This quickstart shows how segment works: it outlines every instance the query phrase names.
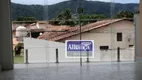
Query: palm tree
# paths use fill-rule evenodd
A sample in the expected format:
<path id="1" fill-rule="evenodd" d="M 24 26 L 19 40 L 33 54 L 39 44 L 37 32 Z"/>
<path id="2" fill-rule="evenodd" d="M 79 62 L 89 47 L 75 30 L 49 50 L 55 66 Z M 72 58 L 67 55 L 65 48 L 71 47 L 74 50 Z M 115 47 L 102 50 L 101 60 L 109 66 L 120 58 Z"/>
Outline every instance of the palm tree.
<path id="1" fill-rule="evenodd" d="M 125 11 L 121 11 L 116 14 L 116 18 L 133 18 L 134 14 L 131 12 Z"/>
<path id="2" fill-rule="evenodd" d="M 56 18 L 55 19 L 55 20 L 59 20 L 59 24 L 64 25 L 68 25 L 69 24 L 69 20 L 73 19 L 72 18 L 72 13 L 71 9 L 65 9 L 65 10 L 58 14 Z"/>

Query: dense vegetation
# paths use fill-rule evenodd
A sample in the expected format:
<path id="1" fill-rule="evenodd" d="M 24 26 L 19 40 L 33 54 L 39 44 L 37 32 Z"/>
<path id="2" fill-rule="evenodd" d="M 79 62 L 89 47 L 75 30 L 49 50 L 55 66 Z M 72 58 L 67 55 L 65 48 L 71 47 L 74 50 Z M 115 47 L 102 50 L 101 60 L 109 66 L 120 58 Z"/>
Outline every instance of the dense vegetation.
<path id="1" fill-rule="evenodd" d="M 57 17 L 57 15 L 63 11 L 68 8 L 69 9 L 71 9 L 72 13 L 73 14 L 77 14 L 77 6 L 78 8 L 77 4 L 78 4 L 77 0 L 69 0 L 71 1 L 66 1 L 56 4 L 47 6 L 37 5 L 24 5 L 12 3 L 11 6 L 12 4 L 12 10 L 11 8 L 12 14 L 12 20 L 15 20 L 20 17 L 33 17 L 38 20 L 44 20 L 51 19 Z M 112 9 L 115 11 L 111 12 L 111 3 L 102 2 L 94 1 L 87 1 L 83 0 L 82 2 L 82 6 L 80 7 L 82 7 L 84 11 L 83 10 L 83 14 L 85 14 L 85 16 L 82 16 L 82 18 L 87 17 L 91 17 L 87 15 L 90 15 L 91 13 L 92 17 L 97 17 L 96 14 L 99 14 L 99 16 L 108 18 L 109 17 L 114 16 L 120 12 L 123 11 L 131 12 L 135 12 L 138 9 L 139 5 L 137 4 L 125 4 L 115 3 L 115 7 Z M 111 13 L 113 14 L 110 14 Z"/>
<path id="2" fill-rule="evenodd" d="M 78 8 L 78 15 L 74 14 L 73 13 L 71 9 L 68 8 L 64 10 L 63 11 L 56 15 L 56 17 L 52 18 L 52 21 L 51 19 L 50 24 L 57 25 L 67 25 L 74 26 L 78 24 L 79 24 L 79 20 L 80 20 L 82 25 L 84 25 L 88 23 L 89 22 L 93 22 L 97 20 L 95 19 L 101 19 L 105 18 L 104 15 L 100 14 L 94 14 L 96 13 L 90 14 L 83 14 L 84 9 L 82 8 Z"/>

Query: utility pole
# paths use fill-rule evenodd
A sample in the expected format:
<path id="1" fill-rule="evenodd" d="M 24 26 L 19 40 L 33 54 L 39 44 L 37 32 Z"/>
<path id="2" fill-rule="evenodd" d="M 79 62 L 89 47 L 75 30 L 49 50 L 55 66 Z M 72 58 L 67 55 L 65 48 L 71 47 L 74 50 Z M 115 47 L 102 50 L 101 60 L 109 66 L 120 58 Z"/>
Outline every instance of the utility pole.
<path id="1" fill-rule="evenodd" d="M 81 47 L 81 42 L 82 38 L 81 33 L 82 33 L 81 28 L 81 15 L 83 12 L 83 8 L 81 8 L 81 0 L 79 0 L 78 6 L 79 5 L 77 12 L 78 12 L 79 23 L 80 31 L 80 45 Z M 80 49 L 80 64 L 82 67 L 82 51 Z"/>

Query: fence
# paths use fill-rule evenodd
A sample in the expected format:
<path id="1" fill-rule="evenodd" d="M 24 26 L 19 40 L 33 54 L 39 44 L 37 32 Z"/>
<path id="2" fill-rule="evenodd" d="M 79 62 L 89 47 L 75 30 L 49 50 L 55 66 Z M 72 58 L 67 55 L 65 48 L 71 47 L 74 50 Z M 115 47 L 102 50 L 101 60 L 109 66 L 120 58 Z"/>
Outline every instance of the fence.
<path id="1" fill-rule="evenodd" d="M 54 42 L 42 40 L 27 38 L 25 38 L 24 41 L 24 62 L 27 63 L 38 63 L 53 62 L 57 62 L 55 63 L 62 62 L 78 62 L 81 60 L 78 58 L 66 58 L 65 55 L 65 44 L 63 43 Z M 117 61 L 118 57 L 118 53 L 117 49 L 113 50 L 103 50 L 95 49 L 94 52 L 94 56 L 96 57 L 92 58 L 89 58 L 89 62 L 102 61 Z M 120 61 L 134 61 L 134 48 L 128 48 L 126 49 L 120 49 Z M 83 58 L 82 61 L 85 62 L 87 61 L 87 58 Z"/>

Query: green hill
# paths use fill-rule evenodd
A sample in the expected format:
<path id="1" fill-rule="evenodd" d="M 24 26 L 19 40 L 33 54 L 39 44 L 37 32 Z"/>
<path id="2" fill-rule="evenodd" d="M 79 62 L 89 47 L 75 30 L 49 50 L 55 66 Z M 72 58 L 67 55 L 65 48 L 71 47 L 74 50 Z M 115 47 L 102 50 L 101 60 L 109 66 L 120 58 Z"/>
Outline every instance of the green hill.
<path id="1" fill-rule="evenodd" d="M 39 20 L 50 19 L 54 17 L 60 12 L 64 10 L 65 8 L 69 8 L 74 12 L 72 13 L 76 14 L 76 12 L 78 5 L 77 6 L 78 2 L 76 0 L 72 0 L 70 1 L 66 1 L 62 2 L 52 5 L 47 6 L 37 5 L 25 5 L 12 3 L 11 5 L 12 7 L 11 11 L 12 13 L 12 20 L 16 20 L 18 16 L 19 17 L 34 17 L 38 19 Z M 123 10 L 127 11 L 134 12 L 139 9 L 139 4 L 134 3 L 128 4 L 124 4 L 116 3 L 114 4 L 113 12 L 111 12 L 112 8 L 110 7 L 113 6 L 113 5 L 110 4 L 112 3 L 107 2 L 91 1 L 84 1 L 82 2 L 82 6 L 84 9 L 84 13 L 87 14 L 94 14 L 92 13 L 102 14 L 106 16 L 104 17 L 109 17 L 113 15 L 111 14 L 115 15 L 118 12 Z"/>

